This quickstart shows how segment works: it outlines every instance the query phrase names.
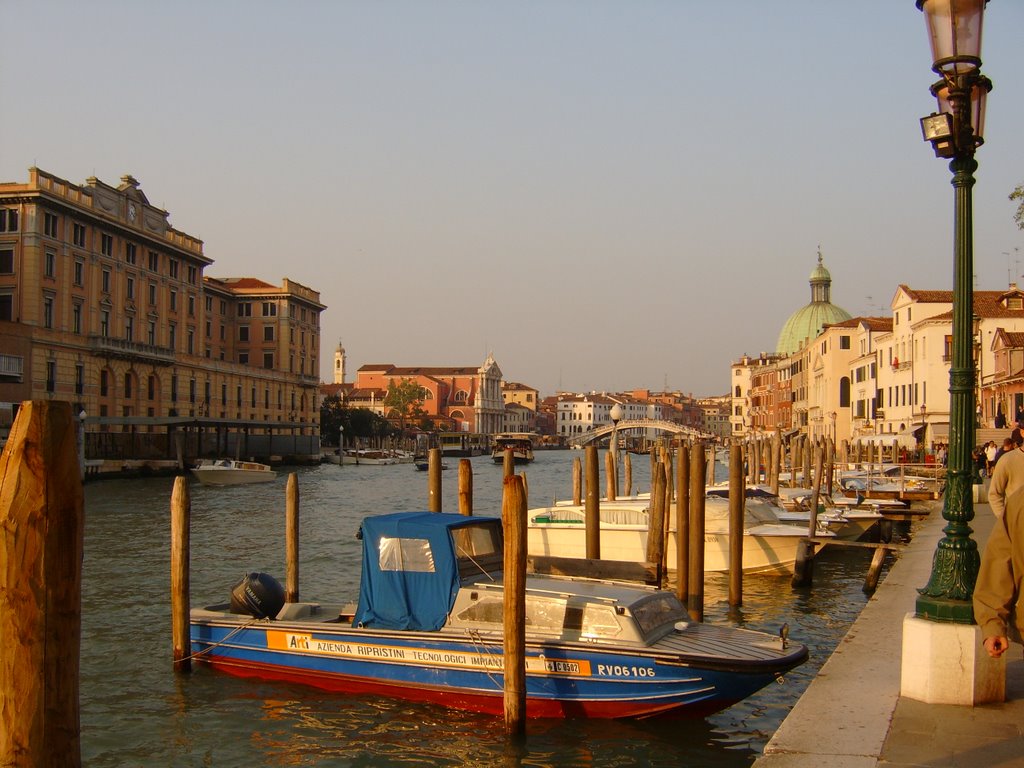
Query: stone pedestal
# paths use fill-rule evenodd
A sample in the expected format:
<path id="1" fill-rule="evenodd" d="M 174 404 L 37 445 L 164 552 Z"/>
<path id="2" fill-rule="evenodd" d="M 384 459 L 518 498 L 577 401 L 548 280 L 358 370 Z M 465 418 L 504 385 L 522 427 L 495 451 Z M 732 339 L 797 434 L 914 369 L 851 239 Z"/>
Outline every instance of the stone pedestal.
<path id="1" fill-rule="evenodd" d="M 959 624 L 921 619 L 910 613 L 904 618 L 903 629 L 901 679 L 901 696 L 930 704 L 948 704 L 969 706 L 1004 701 L 1006 684 L 1006 653 L 999 659 L 991 658 L 983 646 L 981 629 L 976 625 Z"/>

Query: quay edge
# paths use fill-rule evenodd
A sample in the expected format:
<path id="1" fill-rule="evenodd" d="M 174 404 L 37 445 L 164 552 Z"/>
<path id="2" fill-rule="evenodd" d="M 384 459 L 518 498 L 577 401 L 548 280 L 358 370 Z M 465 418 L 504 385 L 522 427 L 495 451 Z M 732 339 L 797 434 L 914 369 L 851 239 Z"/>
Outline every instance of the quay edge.
<path id="1" fill-rule="evenodd" d="M 931 515 L 917 526 L 912 540 L 841 641 L 753 764 L 757 768 L 866 768 L 876 766 L 933 766 L 1024 765 L 1024 663 L 1021 645 L 1013 644 L 1007 654 L 1007 700 L 999 704 L 968 706 L 925 704 L 900 697 L 903 620 L 913 611 L 919 588 L 928 582 L 935 549 L 946 523 L 941 514 L 941 502 L 933 502 Z M 995 519 L 988 504 L 976 504 L 972 536 L 982 551 Z"/>

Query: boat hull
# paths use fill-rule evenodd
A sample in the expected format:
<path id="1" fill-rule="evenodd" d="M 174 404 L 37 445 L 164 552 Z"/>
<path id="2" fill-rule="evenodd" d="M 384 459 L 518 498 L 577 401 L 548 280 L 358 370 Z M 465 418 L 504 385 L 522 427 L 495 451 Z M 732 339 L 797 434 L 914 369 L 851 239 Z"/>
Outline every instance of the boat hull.
<path id="1" fill-rule="evenodd" d="M 234 675 L 294 682 L 344 694 L 376 694 L 498 715 L 504 711 L 501 639 L 444 632 L 388 631 L 354 628 L 347 624 L 314 625 L 254 622 L 246 617 L 224 620 L 199 618 L 193 612 L 192 649 L 197 661 Z M 806 649 L 798 645 L 790 654 L 766 647 L 760 652 L 754 642 L 741 658 L 722 652 L 722 637 L 760 633 L 696 623 L 651 646 L 628 652 L 581 643 L 528 642 L 526 652 L 526 716 L 534 718 L 644 718 L 667 715 L 703 716 L 730 706 L 775 680 L 806 658 Z"/>
<path id="2" fill-rule="evenodd" d="M 534 456 L 532 452 L 518 451 L 513 451 L 513 464 L 528 464 L 534 460 Z M 492 458 L 495 463 L 500 464 L 504 462 L 507 451 L 503 450 L 492 452 Z"/>
<path id="3" fill-rule="evenodd" d="M 190 470 L 193 476 L 202 484 L 223 486 L 253 484 L 271 482 L 277 479 L 277 474 L 266 465 L 253 462 L 245 462 L 226 460 L 209 461 L 205 460 Z"/>
<path id="4" fill-rule="evenodd" d="M 258 474 L 242 472 L 207 472 L 192 470 L 192 474 L 204 485 L 220 485 L 224 486 L 254 484 L 272 482 L 276 479 L 276 473 L 262 473 Z"/>
<path id="5" fill-rule="evenodd" d="M 791 526 L 771 525 L 748 529 L 743 535 L 743 572 L 782 575 L 793 574 L 800 541 L 806 533 Z M 530 523 L 527 533 L 528 554 L 578 558 L 586 558 L 586 539 L 584 526 L 577 523 L 550 523 L 538 525 Z M 601 559 L 640 562 L 646 561 L 648 531 L 647 526 L 602 523 L 600 535 Z M 729 533 L 723 530 L 705 530 L 704 572 L 727 572 L 729 568 Z M 670 529 L 666 545 L 668 571 L 675 572 L 676 531 Z"/>

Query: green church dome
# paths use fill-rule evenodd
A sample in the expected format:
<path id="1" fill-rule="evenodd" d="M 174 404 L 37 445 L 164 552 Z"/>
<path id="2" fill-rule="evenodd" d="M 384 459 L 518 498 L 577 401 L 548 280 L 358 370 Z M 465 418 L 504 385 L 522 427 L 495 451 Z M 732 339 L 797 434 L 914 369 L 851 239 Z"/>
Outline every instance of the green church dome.
<path id="1" fill-rule="evenodd" d="M 843 309 L 831 303 L 830 298 L 831 275 L 822 262 L 822 255 L 819 249 L 817 266 L 810 274 L 811 302 L 794 312 L 785 323 L 778 338 L 777 352 L 788 355 L 798 351 L 801 346 L 818 335 L 826 324 L 831 324 L 851 319 L 851 315 Z"/>

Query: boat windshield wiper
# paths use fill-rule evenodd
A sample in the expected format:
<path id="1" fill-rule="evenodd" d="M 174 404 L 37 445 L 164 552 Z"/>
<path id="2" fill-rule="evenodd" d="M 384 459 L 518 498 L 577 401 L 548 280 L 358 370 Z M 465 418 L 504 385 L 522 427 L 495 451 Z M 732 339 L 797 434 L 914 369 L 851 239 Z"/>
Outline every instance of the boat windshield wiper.
<path id="1" fill-rule="evenodd" d="M 494 578 L 473 556 L 473 555 L 463 548 L 457 545 L 458 554 L 465 557 L 477 567 L 483 575 L 487 576 L 492 582 L 496 580 Z"/>

